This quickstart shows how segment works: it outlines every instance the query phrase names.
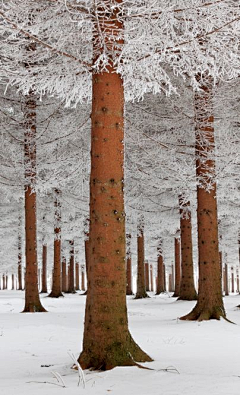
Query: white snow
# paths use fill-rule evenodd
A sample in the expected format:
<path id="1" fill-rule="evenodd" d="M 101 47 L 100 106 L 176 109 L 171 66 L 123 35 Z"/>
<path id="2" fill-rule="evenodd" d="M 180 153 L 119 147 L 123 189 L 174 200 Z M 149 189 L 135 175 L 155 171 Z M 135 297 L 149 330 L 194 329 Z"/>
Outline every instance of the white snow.
<path id="1" fill-rule="evenodd" d="M 78 372 L 72 369 L 72 361 L 67 352 L 73 352 L 77 358 L 81 350 L 83 327 L 85 296 L 69 295 L 57 300 L 43 297 L 42 302 L 48 313 L 20 314 L 24 304 L 24 293 L 20 291 L 0 291 L 0 395 L 59 395 L 63 394 L 70 395 L 104 395 L 108 394 L 119 395 L 221 395 L 240 394 L 240 311 L 236 307 L 240 302 L 240 295 L 234 295 L 224 298 L 228 318 L 237 324 L 234 325 L 223 320 L 206 322 L 183 322 L 176 318 L 189 312 L 195 302 L 180 302 L 166 294 L 142 300 L 134 300 L 128 297 L 129 322 L 131 333 L 139 345 L 155 360 L 151 363 L 143 365 L 155 370 L 140 369 L 136 367 L 121 367 L 105 372 L 95 372 L 85 371 L 86 387 L 78 386 Z M 66 388 L 53 376 L 52 371 L 60 374 Z M 173 371 L 169 372 L 161 370 L 173 366 L 179 373 Z"/>

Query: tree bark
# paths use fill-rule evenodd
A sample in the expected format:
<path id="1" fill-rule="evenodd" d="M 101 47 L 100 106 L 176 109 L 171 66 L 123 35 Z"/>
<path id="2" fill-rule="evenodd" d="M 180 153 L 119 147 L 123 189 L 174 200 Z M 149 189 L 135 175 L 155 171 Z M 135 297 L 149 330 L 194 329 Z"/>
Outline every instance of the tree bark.
<path id="1" fill-rule="evenodd" d="M 201 92 L 195 92 L 195 110 L 196 132 L 196 158 L 197 188 L 197 211 L 198 233 L 199 278 L 199 291 L 197 303 L 192 312 L 181 319 L 196 320 L 200 320 L 219 319 L 226 316 L 222 298 L 221 278 L 219 258 L 218 237 L 217 203 L 216 194 L 215 169 L 215 162 L 214 157 L 215 153 L 214 142 L 214 123 L 212 99 L 212 78 L 205 75 L 197 77 L 201 85 Z"/>
<path id="2" fill-rule="evenodd" d="M 82 266 L 81 269 L 81 289 L 82 291 L 86 291 L 85 280 L 85 273 L 84 266 Z"/>
<path id="3" fill-rule="evenodd" d="M 47 245 L 45 244 L 43 244 L 42 249 L 42 282 L 42 286 L 41 293 L 47 293 Z"/>
<path id="4" fill-rule="evenodd" d="M 149 293 L 150 289 L 150 282 L 149 267 L 149 263 L 147 262 L 146 261 L 144 265 L 145 267 L 145 287 L 146 291 L 148 291 Z"/>
<path id="5" fill-rule="evenodd" d="M 61 273 L 61 213 L 60 190 L 56 189 L 55 188 L 54 193 L 55 197 L 54 202 L 55 211 L 54 216 L 54 262 L 53 273 L 52 290 L 50 294 L 47 296 L 55 298 L 61 297 L 63 296 L 62 292 Z"/>
<path id="6" fill-rule="evenodd" d="M 62 290 L 63 292 L 67 292 L 67 268 L 66 259 L 67 258 L 63 257 L 62 262 Z"/>
<path id="7" fill-rule="evenodd" d="M 19 219 L 18 236 L 18 288 L 19 290 L 23 290 L 22 279 L 22 222 L 21 217 L 19 214 Z"/>
<path id="8" fill-rule="evenodd" d="M 76 263 L 75 267 L 76 279 L 76 291 L 79 291 L 80 290 L 79 279 L 79 263 Z"/>
<path id="9" fill-rule="evenodd" d="M 14 281 L 15 277 L 13 273 L 12 275 L 12 290 L 16 289 L 15 288 L 14 285 Z"/>
<path id="10" fill-rule="evenodd" d="M 175 287 L 173 297 L 178 297 L 180 296 L 180 292 L 181 274 L 181 266 L 180 249 L 181 247 L 180 238 L 175 237 L 174 241 L 175 253 Z"/>
<path id="11" fill-rule="evenodd" d="M 126 268 L 126 295 L 133 295 L 132 288 L 132 272 L 131 253 L 131 235 L 127 233 L 126 238 L 127 249 L 126 254 L 127 261 Z"/>
<path id="12" fill-rule="evenodd" d="M 126 305 L 125 230 L 124 193 L 123 191 L 124 179 L 123 169 L 124 163 L 124 138 L 123 127 L 124 99 L 123 82 L 120 76 L 116 72 L 113 63 L 107 67 L 107 71 L 93 75 L 92 84 L 92 119 L 91 152 L 90 201 L 90 257 L 88 271 L 88 286 L 85 317 L 83 348 L 79 361 L 83 368 L 92 368 L 105 370 L 119 366 L 134 365 L 134 361 L 147 361 L 151 360 L 137 345 L 133 340 L 128 330 L 127 309 Z M 98 41 L 105 36 L 104 45 L 115 53 L 118 42 L 113 36 L 122 31 L 123 25 L 118 20 L 117 16 L 119 11 L 116 7 L 111 9 L 111 3 L 106 2 L 104 13 L 102 8 L 98 8 L 94 11 L 98 14 L 98 24 L 95 31 L 94 49 L 102 44 Z M 119 0 L 119 4 L 123 1 Z"/>
<path id="13" fill-rule="evenodd" d="M 136 294 L 135 299 L 146 298 L 148 297 L 146 290 L 146 272 L 144 260 L 144 238 L 143 227 L 139 227 L 139 233 L 137 237 L 137 286 L 137 290 Z"/>
<path id="14" fill-rule="evenodd" d="M 76 293 L 75 288 L 75 277 L 74 253 L 74 240 L 70 240 L 69 242 L 70 248 L 70 261 L 68 275 L 68 288 L 67 293 Z"/>
<path id="15" fill-rule="evenodd" d="M 38 273 L 37 250 L 37 230 L 36 207 L 36 193 L 35 189 L 36 185 L 36 101 L 33 93 L 31 93 L 26 97 L 25 104 L 25 139 L 24 143 L 25 163 L 25 183 L 26 181 L 25 190 L 25 245 L 26 263 L 25 286 L 25 306 L 23 312 L 43 312 L 47 311 L 43 307 L 40 301 L 38 287 Z"/>
<path id="16" fill-rule="evenodd" d="M 180 287 L 179 300 L 197 300 L 197 294 L 195 289 L 194 280 L 193 256 L 192 253 L 192 231 L 190 201 L 185 201 L 183 196 L 179 196 L 180 216 L 180 222 L 181 244 L 181 270 L 182 274 L 181 278 Z"/>
<path id="17" fill-rule="evenodd" d="M 162 242 L 161 242 L 158 248 L 158 252 L 157 271 L 157 284 L 156 295 L 158 295 L 165 291 L 164 270 L 163 255 L 162 246 Z"/>

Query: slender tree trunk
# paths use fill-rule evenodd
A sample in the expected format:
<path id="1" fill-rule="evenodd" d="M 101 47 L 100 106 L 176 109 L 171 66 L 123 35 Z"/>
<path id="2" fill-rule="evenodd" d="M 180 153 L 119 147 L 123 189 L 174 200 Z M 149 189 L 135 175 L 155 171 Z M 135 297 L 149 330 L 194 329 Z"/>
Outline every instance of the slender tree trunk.
<path id="1" fill-rule="evenodd" d="M 126 256 L 127 260 L 126 271 L 126 295 L 133 295 L 132 288 L 132 272 L 131 253 L 131 235 L 129 234 L 128 233 L 126 239 L 127 249 Z"/>
<path id="2" fill-rule="evenodd" d="M 41 293 L 47 293 L 47 245 L 45 244 L 43 244 L 42 249 L 42 273 L 41 271 L 42 277 L 42 286 Z"/>
<path id="3" fill-rule="evenodd" d="M 231 271 L 231 289 L 232 287 L 231 292 L 234 293 L 235 292 L 235 288 L 234 283 L 235 282 L 234 275 L 234 270 L 232 266 Z"/>
<path id="4" fill-rule="evenodd" d="M 150 289 L 150 283 L 149 279 L 150 281 L 149 270 L 149 263 L 147 262 L 145 262 L 145 287 L 146 291 L 148 291 L 149 293 Z"/>
<path id="5" fill-rule="evenodd" d="M 75 275 L 74 253 L 74 240 L 70 240 L 69 242 L 70 246 L 70 261 L 68 275 L 68 289 L 67 293 L 76 293 L 75 288 Z"/>
<path id="6" fill-rule="evenodd" d="M 85 280 L 85 273 L 84 266 L 82 266 L 81 271 L 81 289 L 82 291 L 86 291 Z"/>
<path id="7" fill-rule="evenodd" d="M 67 268 L 66 259 L 67 258 L 63 257 L 62 262 L 62 290 L 63 292 L 67 292 Z"/>
<path id="8" fill-rule="evenodd" d="M 127 309 L 126 305 L 125 230 L 124 193 L 123 191 L 124 179 L 123 169 L 124 165 L 124 136 L 123 127 L 124 99 L 123 82 L 120 76 L 116 72 L 113 65 L 109 65 L 106 72 L 93 75 L 92 85 L 93 93 L 92 109 L 91 164 L 90 191 L 90 257 L 88 271 L 88 287 L 85 318 L 83 350 L 79 358 L 79 362 L 83 368 L 110 369 L 116 366 L 124 365 L 134 365 L 134 361 L 147 361 L 151 360 L 137 345 L 133 340 L 128 330 Z M 114 39 L 114 35 L 122 31 L 123 25 L 116 20 L 119 10 L 110 3 L 106 2 L 106 12 L 101 8 L 95 9 L 98 16 L 98 25 L 95 32 L 94 49 L 103 46 L 99 43 L 100 37 L 106 37 L 103 45 L 115 52 L 118 41 Z M 98 33 L 100 28 L 102 34 Z M 121 4 L 122 0 L 117 0 Z"/>
<path id="9" fill-rule="evenodd" d="M 181 266 L 180 249 L 181 247 L 180 238 L 175 237 L 174 241 L 175 251 L 175 288 L 174 292 L 173 297 L 178 297 L 180 296 L 180 292 L 181 274 Z"/>
<path id="10" fill-rule="evenodd" d="M 5 275 L 4 273 L 2 277 L 3 283 L 3 290 L 7 289 L 6 288 L 6 280 Z"/>
<path id="11" fill-rule="evenodd" d="M 19 290 L 23 290 L 22 281 L 22 222 L 21 215 L 19 215 L 19 219 L 18 236 L 18 288 Z"/>
<path id="12" fill-rule="evenodd" d="M 214 123 L 212 99 L 212 78 L 205 76 L 198 78 L 201 83 L 201 91 L 195 94 L 196 143 L 196 150 L 197 194 L 197 211 L 198 233 L 199 278 L 199 288 L 198 301 L 192 312 L 181 318 L 191 320 L 199 320 L 220 319 L 220 317 L 226 317 L 222 299 L 221 278 L 219 259 L 217 205 L 216 192 L 214 150 Z M 203 78 L 202 82 L 200 78 Z"/>
<path id="13" fill-rule="evenodd" d="M 8 276 L 7 274 L 5 278 L 6 284 L 6 288 L 8 291 Z"/>
<path id="14" fill-rule="evenodd" d="M 190 202 L 185 202 L 184 197 L 180 196 L 179 200 L 180 210 L 180 222 L 181 244 L 181 271 L 182 273 L 180 287 L 179 300 L 197 300 L 197 294 L 195 289 L 194 280 L 193 256 L 192 253 L 192 230 L 191 217 Z"/>
<path id="15" fill-rule="evenodd" d="M 25 189 L 25 245 L 26 263 L 25 286 L 25 306 L 23 312 L 43 312 L 47 311 L 43 307 L 40 301 L 38 287 L 38 273 L 37 250 L 37 230 L 36 207 L 36 193 L 35 189 L 36 185 L 36 102 L 34 94 L 30 93 L 26 98 L 25 103 L 25 141 L 24 145 L 25 159 L 25 180 L 26 184 Z"/>
<path id="16" fill-rule="evenodd" d="M 76 277 L 76 291 L 79 291 L 80 288 L 79 283 L 79 263 L 76 263 L 75 267 L 76 271 L 75 269 Z"/>
<path id="17" fill-rule="evenodd" d="M 57 298 L 63 296 L 62 292 L 61 271 L 61 205 L 60 198 L 61 192 L 57 189 L 55 189 L 54 192 L 55 197 L 54 204 L 55 209 L 54 220 L 54 260 L 53 275 L 52 290 L 50 294 L 49 293 L 49 297 Z"/>
<path id="18" fill-rule="evenodd" d="M 151 263 L 150 266 L 150 291 L 153 292 L 153 267 Z"/>
<path id="19" fill-rule="evenodd" d="M 15 289 L 14 284 L 14 280 L 15 278 L 13 273 L 12 275 L 12 290 L 14 290 Z"/>
<path id="20" fill-rule="evenodd" d="M 225 264 L 224 271 L 225 287 L 225 296 L 229 296 L 229 291 L 228 276 L 228 266 L 226 262 Z"/>
<path id="21" fill-rule="evenodd" d="M 139 229 L 139 233 L 137 237 L 137 288 L 137 292 L 135 298 L 136 299 L 144 298 L 148 297 L 146 290 L 146 272 L 144 260 L 144 236 L 143 229 L 141 226 Z"/>
<path id="22" fill-rule="evenodd" d="M 165 291 L 164 278 L 164 268 L 162 252 L 162 248 L 160 247 L 157 253 L 161 255 L 158 255 L 157 270 L 157 288 L 156 293 L 157 295 L 160 294 Z"/>

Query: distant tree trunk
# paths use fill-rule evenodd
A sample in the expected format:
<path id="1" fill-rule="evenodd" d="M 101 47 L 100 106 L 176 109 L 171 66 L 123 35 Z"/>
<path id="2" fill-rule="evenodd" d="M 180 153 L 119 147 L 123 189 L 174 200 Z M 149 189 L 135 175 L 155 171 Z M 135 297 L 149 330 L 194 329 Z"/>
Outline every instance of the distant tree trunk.
<path id="1" fill-rule="evenodd" d="M 67 293 L 76 293 L 75 288 L 75 280 L 74 255 L 74 240 L 70 240 L 69 242 L 70 248 L 70 262 L 68 276 L 68 288 Z"/>
<path id="2" fill-rule="evenodd" d="M 234 293 L 235 292 L 234 281 L 235 283 L 234 274 L 234 269 L 232 266 L 231 271 L 231 289 L 232 287 L 231 292 Z"/>
<path id="3" fill-rule="evenodd" d="M 179 300 L 197 300 L 197 294 L 195 289 L 194 280 L 193 256 L 192 251 L 192 231 L 190 201 L 185 201 L 183 196 L 179 196 L 180 216 L 180 222 L 181 244 L 181 270 L 182 274 L 181 278 L 180 287 Z"/>
<path id="4" fill-rule="evenodd" d="M 165 291 L 164 270 L 163 257 L 162 253 L 163 255 L 161 244 L 160 242 L 160 246 L 158 248 L 158 254 L 157 271 L 157 288 L 156 293 L 157 295 L 160 294 Z"/>
<path id="5" fill-rule="evenodd" d="M 225 263 L 224 270 L 224 284 L 225 296 L 229 296 L 229 292 L 228 277 L 228 267 L 227 263 Z"/>
<path id="6" fill-rule="evenodd" d="M 40 301 L 38 287 L 38 273 L 37 250 L 37 230 L 36 207 L 36 190 L 35 192 L 36 184 L 36 101 L 33 93 L 31 93 L 26 97 L 25 104 L 25 135 L 24 139 L 25 167 L 25 183 L 26 181 L 25 190 L 25 245 L 26 263 L 25 286 L 25 306 L 23 312 L 43 312 L 47 311 L 43 307 Z"/>
<path id="7" fill-rule="evenodd" d="M 19 290 L 23 290 L 22 281 L 22 222 L 21 215 L 19 215 L 19 219 L 18 234 L 18 288 Z"/>
<path id="8" fill-rule="evenodd" d="M 47 293 L 47 245 L 45 244 L 43 244 L 42 249 L 42 273 L 41 271 L 42 277 L 42 286 L 41 293 Z"/>
<path id="9" fill-rule="evenodd" d="M 173 284 L 173 274 L 171 273 L 169 273 L 169 290 L 168 288 L 169 292 L 173 292 L 174 289 Z"/>
<path id="10" fill-rule="evenodd" d="M 125 233 L 124 188 L 124 176 L 123 172 L 124 164 L 124 99 L 123 80 L 116 71 L 112 61 L 105 72 L 93 74 L 92 83 L 92 106 L 91 165 L 90 188 L 90 256 L 89 265 L 87 269 L 88 281 L 88 288 L 84 331 L 83 350 L 79 358 L 79 362 L 83 368 L 92 368 L 105 370 L 124 365 L 135 365 L 134 361 L 147 361 L 151 360 L 137 345 L 133 340 L 128 329 L 127 309 L 126 304 Z M 99 56 L 99 47 L 102 51 L 101 37 L 106 37 L 103 44 L 113 53 L 117 51 L 116 46 L 123 41 L 114 36 L 122 32 L 123 25 L 118 19 L 119 8 L 112 6 L 112 2 L 104 2 L 105 9 L 99 6 L 95 8 L 98 24 L 94 26 L 94 44 L 93 49 L 95 56 Z M 122 0 L 117 0 L 120 5 Z"/>
<path id="11" fill-rule="evenodd" d="M 150 291 L 153 292 L 153 267 L 151 263 L 150 266 Z"/>
<path id="12" fill-rule="evenodd" d="M 81 271 L 81 289 L 82 291 L 86 291 L 85 280 L 85 273 L 84 266 L 82 266 Z"/>
<path id="13" fill-rule="evenodd" d="M 127 259 L 126 276 L 126 284 L 127 282 L 126 289 L 126 295 L 133 295 L 132 288 L 132 272 L 131 253 L 131 235 L 129 234 L 127 234 L 126 243 L 127 241 L 127 251 L 126 255 Z"/>
<path id="14" fill-rule="evenodd" d="M 178 297 L 180 296 L 180 292 L 181 274 L 181 266 L 180 249 L 181 245 L 180 240 L 179 238 L 175 237 L 174 241 L 175 251 L 175 288 L 174 292 L 173 297 Z"/>
<path id="15" fill-rule="evenodd" d="M 15 289 L 14 284 L 14 277 L 15 279 L 14 274 L 12 274 L 12 290 L 14 290 Z"/>
<path id="16" fill-rule="evenodd" d="M 66 259 L 67 258 L 63 257 L 62 262 L 62 290 L 63 292 L 67 292 L 67 268 Z"/>
<path id="17" fill-rule="evenodd" d="M 75 267 L 76 271 L 75 269 L 76 275 L 76 290 L 78 291 L 80 289 L 79 284 L 79 263 L 76 263 Z"/>
<path id="18" fill-rule="evenodd" d="M 51 297 L 56 298 L 61 297 L 63 296 L 62 292 L 61 281 L 61 209 L 60 194 L 61 196 L 60 190 L 56 189 L 55 188 L 54 193 L 55 197 L 54 202 L 55 211 L 54 216 L 54 260 L 53 275 L 52 290 L 48 297 Z"/>
<path id="19" fill-rule="evenodd" d="M 214 150 L 214 123 L 212 97 L 212 81 L 211 77 L 199 75 L 197 78 L 201 84 L 200 91 L 195 93 L 195 109 L 196 131 L 196 157 L 197 187 L 197 212 L 198 234 L 199 277 L 199 290 L 198 301 L 192 312 L 181 319 L 198 320 L 220 319 L 220 317 L 226 317 L 222 298 L 221 279 L 219 259 L 217 205 L 216 192 Z"/>
<path id="20" fill-rule="evenodd" d="M 150 292 L 148 291 L 150 291 L 150 283 L 149 279 L 150 281 L 149 270 L 149 263 L 147 262 L 145 262 L 145 287 L 146 291 Z"/>
<path id="21" fill-rule="evenodd" d="M 135 299 L 144 298 L 148 297 L 146 290 L 146 282 L 145 275 L 146 277 L 144 258 L 144 238 L 143 227 L 139 227 L 139 233 L 137 237 L 137 288 L 137 292 L 135 298 Z"/>

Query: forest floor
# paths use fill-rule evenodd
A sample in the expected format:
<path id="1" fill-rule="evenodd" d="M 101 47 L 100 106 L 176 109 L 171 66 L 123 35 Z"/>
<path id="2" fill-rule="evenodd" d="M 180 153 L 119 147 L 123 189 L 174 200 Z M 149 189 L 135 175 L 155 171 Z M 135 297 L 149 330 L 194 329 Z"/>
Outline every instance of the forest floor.
<path id="1" fill-rule="evenodd" d="M 128 296 L 129 325 L 132 335 L 139 345 L 153 358 L 154 362 L 143 365 L 155 370 L 140 369 L 136 367 L 121 367 L 105 372 L 85 371 L 86 387 L 78 386 L 78 372 L 71 369 L 72 363 L 69 353 L 73 353 L 77 358 L 80 352 L 82 340 L 85 297 L 78 294 L 66 296 L 60 299 L 52 299 L 42 296 L 42 303 L 49 313 L 19 314 L 24 305 L 24 293 L 20 291 L 0 291 L 0 395 L 78 395 L 82 394 L 91 395 L 217 395 L 236 395 L 240 393 L 240 309 L 235 308 L 240 302 L 240 295 L 233 295 L 224 298 L 228 318 L 237 325 L 225 321 L 195 322 L 181 321 L 177 318 L 191 311 L 194 302 L 178 301 L 166 294 L 159 296 L 152 295 L 150 299 L 135 300 Z M 59 384 L 52 372 L 57 372 L 61 377 Z M 62 378 L 65 388 L 61 382 Z"/>

